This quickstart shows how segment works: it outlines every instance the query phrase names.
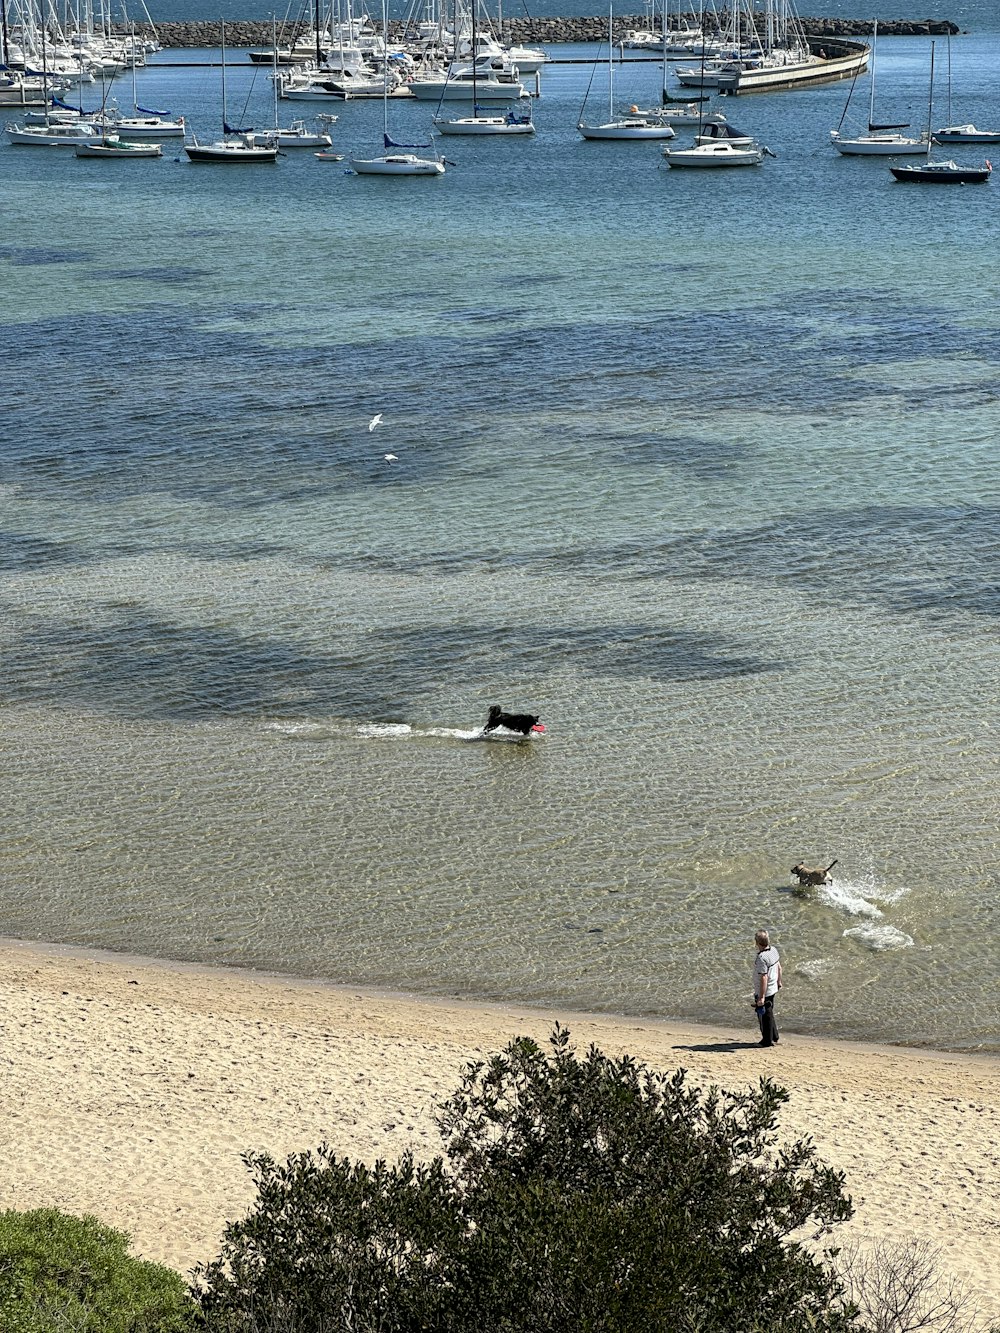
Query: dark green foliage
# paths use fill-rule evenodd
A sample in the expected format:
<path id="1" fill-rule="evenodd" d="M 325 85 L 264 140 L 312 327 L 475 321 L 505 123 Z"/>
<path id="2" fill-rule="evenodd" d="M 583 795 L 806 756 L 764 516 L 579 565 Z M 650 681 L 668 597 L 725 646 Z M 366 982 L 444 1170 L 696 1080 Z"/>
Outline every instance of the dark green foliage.
<path id="1" fill-rule="evenodd" d="M 22 1213 L 11 1211 L 0 1213 L 0 1333 L 186 1333 L 201 1325 L 198 1311 L 178 1273 L 128 1254 L 129 1236 L 103 1225 L 95 1217 L 75 1217 L 51 1208 Z"/>
<path id="2" fill-rule="evenodd" d="M 366 1167 L 337 1159 L 326 1145 L 280 1166 L 266 1156 L 247 1156 L 258 1185 L 257 1205 L 246 1220 L 228 1227 L 220 1259 L 199 1271 L 203 1306 L 212 1333 L 407 1333 L 430 1329 L 454 1333 L 662 1333 L 789 1333 L 850 1330 L 855 1324 L 828 1262 L 806 1247 L 852 1213 L 842 1175 L 820 1165 L 809 1140 L 776 1150 L 777 1113 L 788 1094 L 766 1078 L 750 1093 L 688 1088 L 684 1072 L 657 1074 L 631 1058 L 611 1059 L 593 1047 L 581 1060 L 557 1026 L 548 1055 L 532 1040 L 518 1039 L 489 1061 L 471 1066 L 437 1118 L 446 1153 L 431 1164 Z"/>

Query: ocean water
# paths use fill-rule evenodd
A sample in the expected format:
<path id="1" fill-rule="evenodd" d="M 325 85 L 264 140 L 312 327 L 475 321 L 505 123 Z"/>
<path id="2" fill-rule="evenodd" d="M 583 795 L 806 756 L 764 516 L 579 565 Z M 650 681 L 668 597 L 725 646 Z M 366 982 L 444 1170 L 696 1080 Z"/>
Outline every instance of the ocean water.
<path id="1" fill-rule="evenodd" d="M 583 143 L 574 127 L 593 69 L 566 62 L 544 71 L 534 140 L 452 141 L 441 180 L 359 178 L 306 152 L 267 168 L 212 168 L 175 160 L 103 163 L 0 143 L 3 391 L 0 442 L 3 818 L 0 822 L 0 907 L 5 934 L 433 993 L 747 1025 L 754 929 L 770 927 L 786 965 L 780 1021 L 800 1033 L 1000 1051 L 997 794 L 1000 327 L 996 249 L 999 186 L 936 190 L 895 186 L 885 162 L 839 159 L 827 142 L 845 107 L 846 87 L 739 100 L 725 109 L 778 154 L 758 170 L 701 174 L 663 169 L 656 145 Z M 139 76 L 139 102 L 185 114 L 201 135 L 221 123 L 219 53 L 165 53 Z M 880 42 L 877 101 L 884 119 L 926 120 L 929 42 Z M 998 123 L 995 32 L 953 42 L 953 120 Z M 240 62 L 228 71 L 229 119 L 267 123 L 267 78 Z M 373 149 L 383 129 L 379 103 L 334 106 L 339 150 Z M 490 703 L 541 714 L 547 732 L 524 744 L 476 735 Z M 637 62 L 616 73 L 622 100 L 656 99 L 659 67 Z M 392 102 L 389 128 L 402 139 L 426 134 L 429 108 Z M 839 859 L 830 888 L 794 891 L 788 867 Z"/>
<path id="2" fill-rule="evenodd" d="M 804 0 L 796 6 L 802 16 L 844 18 L 866 18 L 920 20 L 927 18 L 951 20 L 966 31 L 983 33 L 996 32 L 997 18 L 994 0 L 955 0 L 944 7 L 927 13 L 908 0 L 885 0 L 873 9 L 858 4 L 858 0 L 826 0 L 822 3 Z M 276 14 L 280 22 L 286 12 L 290 19 L 311 14 L 315 7 L 311 0 L 302 0 L 279 11 L 260 0 L 221 0 L 208 14 L 203 0 L 168 0 L 147 6 L 152 21 L 197 21 L 220 17 L 227 20 L 266 19 Z M 520 19 L 602 14 L 608 11 L 588 0 L 510 0 L 490 9 L 503 17 Z M 632 0 L 632 4 L 616 5 L 616 12 L 643 15 L 662 13 L 663 0 Z M 668 0 L 668 13 L 698 12 L 699 6 L 684 0 Z M 421 5 L 401 6 L 393 4 L 389 13 L 421 12 Z M 129 7 L 134 17 L 144 18 L 141 6 Z M 381 5 L 373 4 L 366 8 L 377 16 L 381 11 Z"/>

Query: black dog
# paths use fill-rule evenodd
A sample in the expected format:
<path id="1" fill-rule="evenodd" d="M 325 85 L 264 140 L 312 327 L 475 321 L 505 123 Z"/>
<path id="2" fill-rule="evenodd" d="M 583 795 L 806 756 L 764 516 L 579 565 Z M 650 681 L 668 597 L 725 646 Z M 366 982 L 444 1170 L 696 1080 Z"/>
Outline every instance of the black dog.
<path id="1" fill-rule="evenodd" d="M 484 734 L 493 730 L 498 727 L 503 727 L 509 730 L 527 736 L 535 725 L 539 724 L 539 716 L 535 715 L 508 713 L 502 711 L 498 706 L 494 705 L 489 708 L 487 721 L 483 729 Z"/>

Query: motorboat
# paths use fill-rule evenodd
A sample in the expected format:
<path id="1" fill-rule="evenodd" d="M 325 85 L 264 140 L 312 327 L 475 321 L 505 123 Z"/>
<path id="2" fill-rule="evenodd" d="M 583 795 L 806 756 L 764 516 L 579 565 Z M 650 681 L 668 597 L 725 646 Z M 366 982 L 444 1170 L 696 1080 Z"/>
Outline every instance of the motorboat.
<path id="1" fill-rule="evenodd" d="M 620 43 L 625 49 L 662 51 L 662 42 L 660 36 L 649 29 L 628 30 Z"/>
<path id="2" fill-rule="evenodd" d="M 452 62 L 444 74 L 417 75 L 405 84 L 413 96 L 420 100 L 463 100 L 485 106 L 503 106 L 520 99 L 525 93 L 517 66 L 485 54 L 474 61 Z"/>
<path id="3" fill-rule="evenodd" d="M 702 143 L 690 148 L 663 148 L 662 153 L 664 159 L 671 168 L 723 168 L 761 165 L 765 155 L 770 155 L 768 150 L 757 144 L 740 147 L 726 140 Z"/>

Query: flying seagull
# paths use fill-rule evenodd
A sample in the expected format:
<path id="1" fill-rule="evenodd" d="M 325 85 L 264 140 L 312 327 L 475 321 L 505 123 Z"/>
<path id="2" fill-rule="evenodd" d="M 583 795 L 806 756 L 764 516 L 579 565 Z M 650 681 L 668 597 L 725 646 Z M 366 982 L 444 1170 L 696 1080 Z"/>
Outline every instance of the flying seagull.
<path id="1" fill-rule="evenodd" d="M 386 461 L 398 461 L 398 457 L 394 454 L 388 453 L 383 456 Z"/>
<path id="2" fill-rule="evenodd" d="M 381 422 L 382 418 L 382 413 L 378 413 L 370 420 L 368 427 L 368 432 L 373 432 Z"/>

